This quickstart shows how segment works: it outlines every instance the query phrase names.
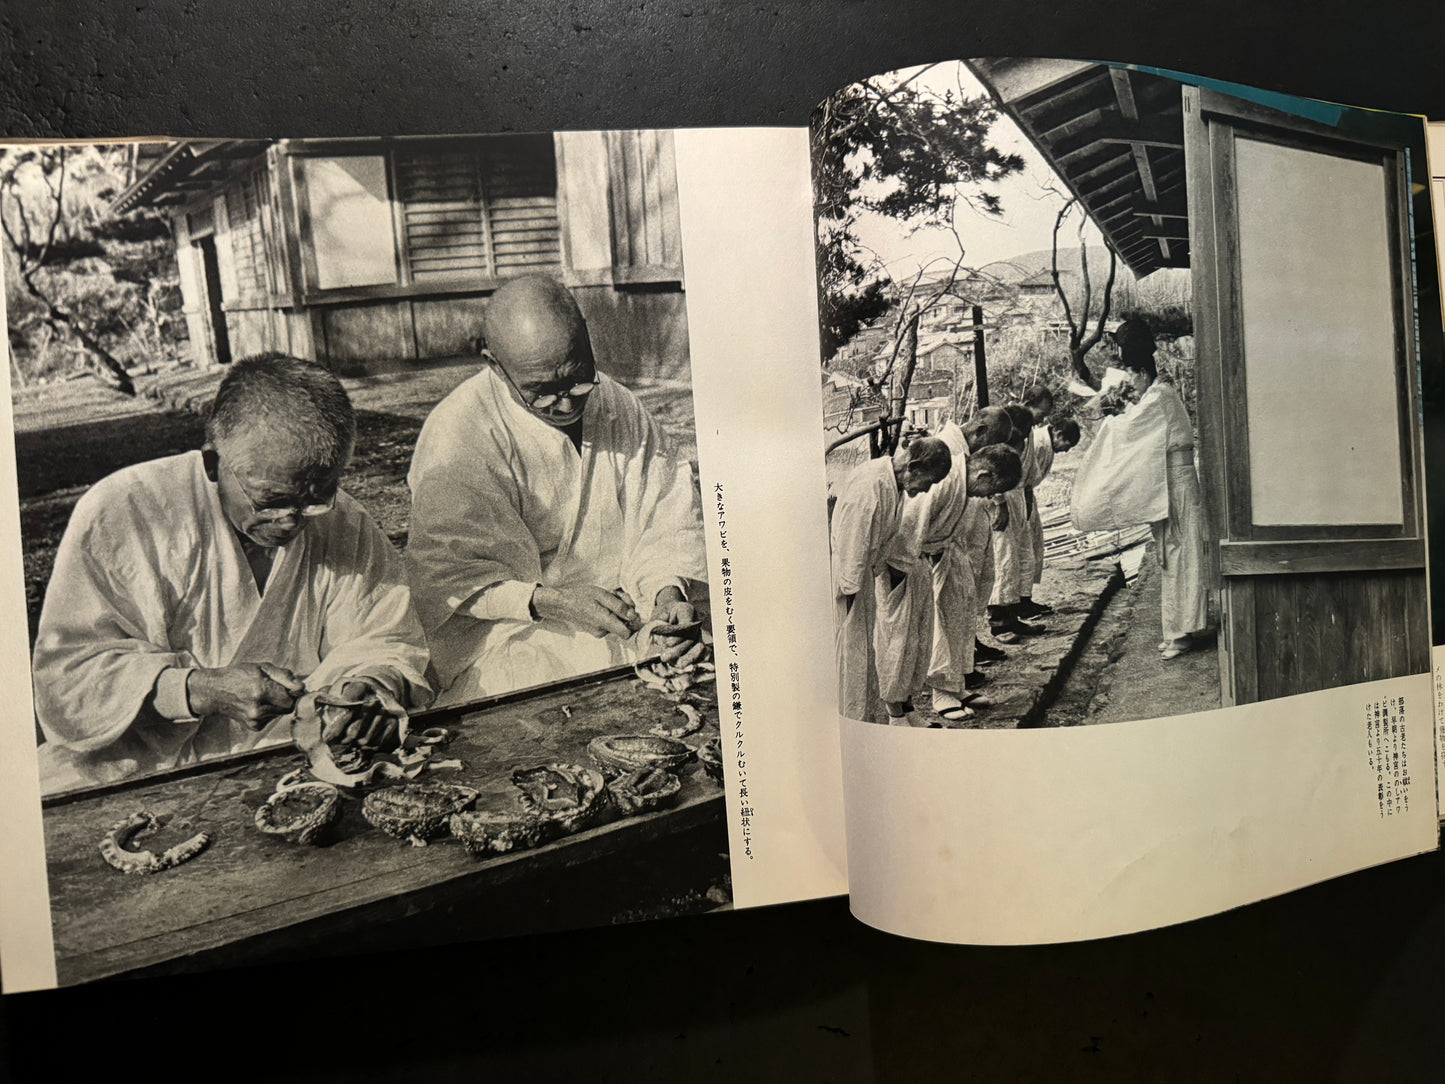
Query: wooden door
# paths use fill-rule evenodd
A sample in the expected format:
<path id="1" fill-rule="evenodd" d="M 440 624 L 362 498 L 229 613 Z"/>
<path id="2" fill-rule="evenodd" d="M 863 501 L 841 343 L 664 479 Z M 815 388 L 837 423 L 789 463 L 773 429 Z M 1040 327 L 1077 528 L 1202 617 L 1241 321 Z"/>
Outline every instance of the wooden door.
<path id="1" fill-rule="evenodd" d="M 222 302 L 223 293 L 214 235 L 207 235 L 194 242 L 199 253 L 205 299 L 204 311 L 210 335 L 209 340 L 211 359 L 218 364 L 229 364 L 232 359 L 231 355 L 228 324 Z"/>
<path id="2" fill-rule="evenodd" d="M 1336 129 L 1192 86 L 1184 91 L 1191 255 L 1194 287 L 1201 465 L 1220 613 L 1220 653 L 1224 703 L 1246 703 L 1357 682 L 1428 671 L 1429 657 L 1422 477 L 1407 173 L 1404 148 L 1342 135 Z"/>

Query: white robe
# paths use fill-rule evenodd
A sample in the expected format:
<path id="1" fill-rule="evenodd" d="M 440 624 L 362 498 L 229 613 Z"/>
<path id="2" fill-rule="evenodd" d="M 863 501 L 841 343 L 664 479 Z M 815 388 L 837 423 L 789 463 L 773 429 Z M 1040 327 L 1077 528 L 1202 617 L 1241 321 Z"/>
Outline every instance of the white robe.
<path id="1" fill-rule="evenodd" d="M 861 464 L 844 480 L 834 507 L 830 527 L 832 574 L 835 596 L 835 652 L 838 686 L 838 710 L 843 717 L 871 722 L 879 697 L 873 637 L 876 611 L 875 579 L 886 571 L 887 554 L 899 527 L 902 502 L 891 459 L 884 457 Z"/>
<path id="2" fill-rule="evenodd" d="M 1193 429 L 1185 407 L 1174 387 L 1156 382 L 1147 389 L 1135 410 L 1157 411 L 1164 416 L 1166 426 L 1168 518 L 1151 526 L 1161 567 L 1161 625 L 1164 639 L 1179 639 L 1208 628 L 1208 610 L 1205 577 L 1205 537 L 1201 492 L 1194 460 Z"/>
<path id="3" fill-rule="evenodd" d="M 1152 527 L 1161 568 L 1161 622 L 1165 639 L 1174 639 L 1208 628 L 1204 531 L 1201 495 L 1193 457 L 1193 431 L 1185 406 L 1172 386 L 1156 381 L 1124 413 L 1106 418 L 1097 431 L 1073 485 L 1073 520 L 1080 530 L 1124 528 L 1148 522 Z"/>
<path id="4" fill-rule="evenodd" d="M 206 757 L 289 740 L 289 730 L 274 724 L 256 733 L 239 722 L 218 718 L 178 722 L 161 717 L 147 704 L 160 673 L 170 667 L 212 668 L 263 661 L 288 668 L 316 689 L 362 673 L 375 678 L 406 702 L 419 703 L 428 698 L 426 642 L 413 608 L 400 557 L 358 502 L 341 492 L 331 513 L 306 519 L 301 535 L 277 549 L 264 594 L 259 591 L 239 538 L 224 516 L 215 485 L 207 479 L 199 451 L 122 468 L 95 484 L 78 502 L 61 542 L 39 621 L 34 653 L 35 710 L 46 739 L 40 750 L 43 790 L 53 792 L 178 766 Z"/>
<path id="5" fill-rule="evenodd" d="M 891 458 L 885 457 L 864 462 L 844 481 L 833 512 L 830 529 L 835 597 L 835 650 L 840 714 L 853 719 L 872 722 L 880 699 L 902 702 L 921 689 L 929 657 L 932 592 L 923 585 L 921 562 L 900 529 L 905 500 L 898 487 Z"/>
<path id="6" fill-rule="evenodd" d="M 1020 456 L 1022 469 L 1020 484 L 1003 495 L 1009 518 L 1007 527 L 993 534 L 994 580 L 988 603 L 993 606 L 1013 605 L 1032 590 L 1032 546 L 1025 488 L 1038 471 L 1032 432 Z"/>
<path id="7" fill-rule="evenodd" d="M 995 578 L 992 523 L 995 505 L 991 500 L 983 499 L 969 500 L 965 508 L 962 526 L 967 554 L 975 576 L 975 606 L 978 613 L 982 613 L 982 607 L 990 599 Z"/>
<path id="8" fill-rule="evenodd" d="M 930 665 L 933 622 L 933 592 L 928 568 L 908 544 L 907 537 L 899 533 L 888 557 L 884 574 L 875 578 L 876 612 L 873 639 L 880 698 L 887 702 L 900 703 L 908 701 L 924 687 Z M 904 497 L 905 503 L 917 498 Z"/>
<path id="9" fill-rule="evenodd" d="M 529 606 L 535 586 L 593 586 L 626 591 L 645 620 L 660 590 L 706 579 L 700 500 L 688 463 L 674 455 L 657 424 L 631 392 L 605 375 L 587 401 L 580 454 L 566 433 L 531 415 L 512 398 L 503 378 L 487 367 L 450 393 L 430 414 L 418 439 L 409 476 L 413 505 L 406 564 L 444 692 L 437 703 L 453 704 L 634 662 L 631 642 L 611 637 L 597 638 L 556 621 L 534 621 Z"/>
<path id="10" fill-rule="evenodd" d="M 1029 517 L 1030 538 L 1032 557 L 1032 577 L 1028 582 L 1031 586 L 1041 583 L 1044 564 L 1044 540 L 1040 506 L 1038 500 L 1037 487 L 1041 485 L 1051 471 L 1055 455 L 1052 443 L 1052 436 L 1046 425 L 1034 428 L 1032 437 L 1035 457 L 1035 481 L 1031 484 L 1035 488 L 1032 512 Z"/>
<path id="11" fill-rule="evenodd" d="M 902 530 L 911 540 L 925 563 L 930 567 L 934 603 L 931 653 L 925 681 L 931 688 L 957 693 L 963 692 L 965 675 L 973 670 L 978 605 L 977 578 L 970 555 L 965 526 L 969 506 L 987 502 L 970 501 L 967 492 L 968 446 L 958 426 L 950 422 L 937 434 L 949 447 L 954 459 L 948 476 L 925 494 L 905 502 Z"/>
<path id="12" fill-rule="evenodd" d="M 1122 529 L 1163 520 L 1168 516 L 1166 460 L 1169 435 L 1167 413 L 1159 408 L 1157 394 L 1147 408 L 1142 398 L 1121 414 L 1105 417 L 1096 430 L 1075 476 L 1071 497 L 1071 513 L 1074 526 L 1081 532 Z"/>

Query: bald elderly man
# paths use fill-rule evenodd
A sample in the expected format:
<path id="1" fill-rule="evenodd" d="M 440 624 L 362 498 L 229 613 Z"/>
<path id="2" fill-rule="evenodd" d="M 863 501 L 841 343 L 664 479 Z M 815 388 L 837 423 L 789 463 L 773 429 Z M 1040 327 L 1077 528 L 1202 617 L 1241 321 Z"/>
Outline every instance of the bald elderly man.
<path id="1" fill-rule="evenodd" d="M 338 487 L 354 442 L 355 418 L 347 394 L 334 374 L 301 359 L 272 355 L 235 362 L 219 386 L 201 449 L 124 468 L 98 481 L 77 503 L 59 547 L 39 621 L 33 661 L 36 714 L 46 739 L 40 748 L 43 790 L 49 793 L 172 768 L 213 756 L 291 740 L 284 720 L 303 691 L 326 689 L 350 699 L 377 688 L 414 707 L 428 700 L 426 639 L 412 606 L 401 557 L 360 505 Z M 388 732 L 350 736 L 363 745 L 383 746 L 395 740 L 394 721 Z"/>
<path id="2" fill-rule="evenodd" d="M 435 407 L 422 429 L 411 464 L 412 521 L 405 558 L 443 691 L 438 703 L 453 704 L 635 662 L 634 628 L 650 619 L 681 627 L 697 620 L 688 585 L 706 579 L 700 501 L 688 462 L 678 456 L 636 396 L 597 368 L 586 321 L 568 289 L 548 277 L 530 276 L 507 281 L 489 299 L 484 318 L 487 365 Z M 663 638 L 663 657 L 687 663 L 703 651 L 695 639 Z"/>

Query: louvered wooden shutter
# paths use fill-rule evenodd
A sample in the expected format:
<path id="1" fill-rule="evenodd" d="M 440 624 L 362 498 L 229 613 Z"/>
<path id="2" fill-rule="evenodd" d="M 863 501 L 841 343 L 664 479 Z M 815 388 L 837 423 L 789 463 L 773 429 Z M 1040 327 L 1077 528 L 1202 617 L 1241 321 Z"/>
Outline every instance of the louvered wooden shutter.
<path id="1" fill-rule="evenodd" d="M 487 144 L 483 152 L 492 239 L 495 253 L 495 274 L 500 278 L 540 271 L 561 270 L 561 247 L 556 195 L 557 187 L 555 153 L 551 136 L 500 140 Z"/>
<path id="2" fill-rule="evenodd" d="M 413 281 L 426 281 L 438 278 L 490 273 L 476 157 L 474 153 L 421 153 L 398 156 L 398 182 L 403 208 L 408 267 Z"/>
<path id="3" fill-rule="evenodd" d="M 550 137 L 500 137 L 457 151 L 427 148 L 397 155 L 398 188 L 402 204 L 408 270 L 413 281 L 425 282 L 443 279 L 494 279 L 561 268 L 561 245 L 557 210 L 555 157 Z"/>

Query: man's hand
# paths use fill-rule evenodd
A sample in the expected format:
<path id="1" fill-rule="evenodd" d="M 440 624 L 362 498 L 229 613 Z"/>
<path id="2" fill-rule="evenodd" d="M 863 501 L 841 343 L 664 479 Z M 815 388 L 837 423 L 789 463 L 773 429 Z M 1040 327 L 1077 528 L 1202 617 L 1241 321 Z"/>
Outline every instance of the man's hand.
<path id="1" fill-rule="evenodd" d="M 696 610 L 682 595 L 676 587 L 667 587 L 658 593 L 650 619 L 672 627 L 680 627 L 694 624 L 697 620 Z M 671 636 L 658 632 L 653 635 L 654 642 L 662 647 L 660 660 L 679 667 L 685 667 L 702 660 L 708 647 L 700 639 L 686 636 Z"/>
<path id="2" fill-rule="evenodd" d="M 1009 510 L 1006 503 L 1000 502 L 995 505 L 995 513 L 992 525 L 992 530 L 998 532 L 1007 530 L 1009 526 Z"/>
<path id="3" fill-rule="evenodd" d="M 201 668 L 192 671 L 187 682 L 187 697 L 193 714 L 201 718 L 219 716 L 240 721 L 252 730 L 260 731 L 272 720 L 293 710 L 296 700 L 305 690 L 304 684 L 288 669 L 268 663 L 247 663 L 235 666 L 211 669 Z"/>
<path id="4" fill-rule="evenodd" d="M 371 703 L 347 711 L 323 712 L 323 718 L 333 714 L 323 729 L 322 740 L 330 745 L 356 745 L 366 750 L 388 751 L 396 746 L 399 740 L 398 720 L 382 705 L 391 698 L 385 689 L 372 679 L 365 676 L 357 676 L 334 683 L 324 694 L 326 698 L 339 701 L 362 701 L 370 699 Z"/>
<path id="5" fill-rule="evenodd" d="M 532 597 L 532 608 L 542 618 L 558 621 L 572 628 L 598 638 L 611 636 L 624 640 L 633 634 L 629 622 L 635 622 L 638 614 L 629 601 L 606 589 L 589 585 L 558 588 L 541 585 L 536 588 Z"/>

